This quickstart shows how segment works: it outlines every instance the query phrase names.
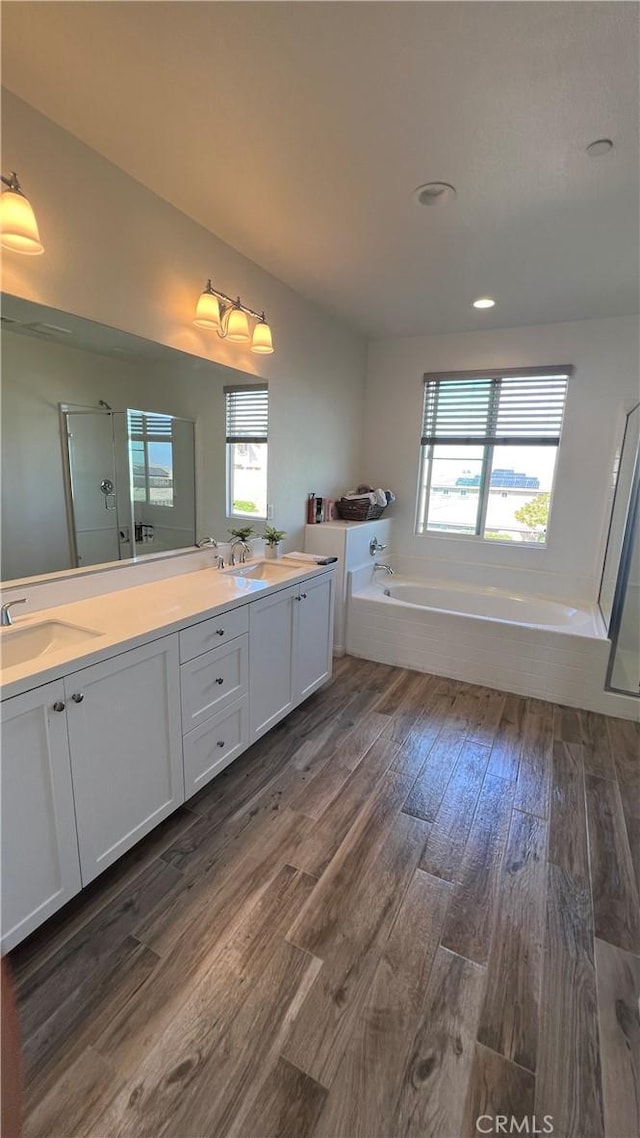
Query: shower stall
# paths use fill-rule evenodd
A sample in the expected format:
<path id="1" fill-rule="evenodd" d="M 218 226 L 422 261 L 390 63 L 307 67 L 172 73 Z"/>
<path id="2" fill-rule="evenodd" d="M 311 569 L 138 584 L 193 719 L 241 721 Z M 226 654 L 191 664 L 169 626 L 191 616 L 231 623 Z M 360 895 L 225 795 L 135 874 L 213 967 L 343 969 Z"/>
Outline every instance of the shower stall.
<path id="1" fill-rule="evenodd" d="M 106 407 L 79 408 L 67 405 L 60 408 L 63 448 L 63 463 L 71 561 L 76 568 L 131 558 L 140 554 L 186 547 L 195 544 L 195 478 L 194 425 L 192 421 L 160 413 L 130 409 L 120 411 Z"/>
<path id="2" fill-rule="evenodd" d="M 615 488 L 599 597 L 599 604 L 612 644 L 605 685 L 607 689 L 622 694 L 640 696 L 640 407 L 638 403 L 627 415 L 622 444 L 614 473 Z"/>

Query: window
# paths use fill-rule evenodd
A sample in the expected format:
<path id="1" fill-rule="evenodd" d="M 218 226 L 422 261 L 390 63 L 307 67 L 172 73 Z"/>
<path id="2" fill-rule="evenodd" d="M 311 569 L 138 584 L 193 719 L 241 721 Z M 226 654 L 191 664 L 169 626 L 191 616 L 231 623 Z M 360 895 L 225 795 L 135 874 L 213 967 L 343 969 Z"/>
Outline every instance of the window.
<path id="1" fill-rule="evenodd" d="M 268 391 L 266 385 L 225 387 L 226 415 L 227 482 L 227 516 L 267 519 L 267 446 L 268 424 Z"/>
<path id="2" fill-rule="evenodd" d="M 509 542 L 545 544 L 568 379 L 572 372 L 571 366 L 551 369 L 524 369 L 487 373 L 450 373 L 425 376 L 420 475 L 415 533 L 442 533 Z"/>
<path id="3" fill-rule="evenodd" d="M 127 409 L 127 417 L 132 494 L 134 502 L 141 502 L 164 507 L 174 507 L 173 454 L 173 443 L 172 416 L 156 413 L 148 413 Z"/>

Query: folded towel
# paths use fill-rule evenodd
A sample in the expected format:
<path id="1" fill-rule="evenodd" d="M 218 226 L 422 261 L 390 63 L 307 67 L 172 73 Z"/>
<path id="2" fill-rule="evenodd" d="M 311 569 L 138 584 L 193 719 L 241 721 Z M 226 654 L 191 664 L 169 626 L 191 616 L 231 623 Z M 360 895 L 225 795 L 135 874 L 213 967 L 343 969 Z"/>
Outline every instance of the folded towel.
<path id="1" fill-rule="evenodd" d="M 378 487 L 374 493 L 375 500 L 375 504 L 384 508 L 387 504 L 387 499 L 385 491 Z"/>
<path id="2" fill-rule="evenodd" d="M 372 505 L 376 503 L 376 495 L 374 492 L 368 493 L 359 493 L 351 491 L 343 496 L 346 500 L 355 501 L 368 500 Z M 385 506 L 386 504 L 386 498 L 385 500 Z"/>
<path id="3" fill-rule="evenodd" d="M 304 562 L 312 563 L 318 565 L 325 565 L 333 563 L 339 559 L 335 556 L 318 555 L 301 552 L 291 552 L 282 556 L 283 560 L 288 558 Z"/>

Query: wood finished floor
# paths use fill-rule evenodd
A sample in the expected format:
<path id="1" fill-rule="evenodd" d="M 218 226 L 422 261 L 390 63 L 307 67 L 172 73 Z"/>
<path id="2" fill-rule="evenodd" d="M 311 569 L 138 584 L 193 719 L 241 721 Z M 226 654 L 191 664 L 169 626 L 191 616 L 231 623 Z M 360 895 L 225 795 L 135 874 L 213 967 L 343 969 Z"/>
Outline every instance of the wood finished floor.
<path id="1" fill-rule="evenodd" d="M 640 1131 L 640 927 L 638 839 L 640 835 L 639 731 L 638 725 L 346 657 L 337 663 L 334 679 L 11 955 L 19 994 L 28 1098 L 26 1133 L 31 1138 L 227 1138 L 469 1138 L 479 1115 L 553 1116 L 554 1138 L 634 1138 Z"/>

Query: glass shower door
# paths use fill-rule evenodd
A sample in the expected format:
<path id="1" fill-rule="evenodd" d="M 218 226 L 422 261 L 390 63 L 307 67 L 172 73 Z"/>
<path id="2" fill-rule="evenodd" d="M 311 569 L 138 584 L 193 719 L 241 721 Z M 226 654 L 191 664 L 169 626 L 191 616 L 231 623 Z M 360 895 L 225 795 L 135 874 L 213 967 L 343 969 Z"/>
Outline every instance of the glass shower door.
<path id="1" fill-rule="evenodd" d="M 605 688 L 624 694 L 640 696 L 640 403 L 627 416 L 624 438 L 619 463 L 599 600 L 601 610 L 606 622 L 612 645 Z"/>
<path id="2" fill-rule="evenodd" d="M 110 411 L 66 411 L 66 420 L 72 524 L 72 539 L 74 558 L 77 566 L 92 565 L 120 560 L 121 556 L 116 464 L 112 416 Z"/>

